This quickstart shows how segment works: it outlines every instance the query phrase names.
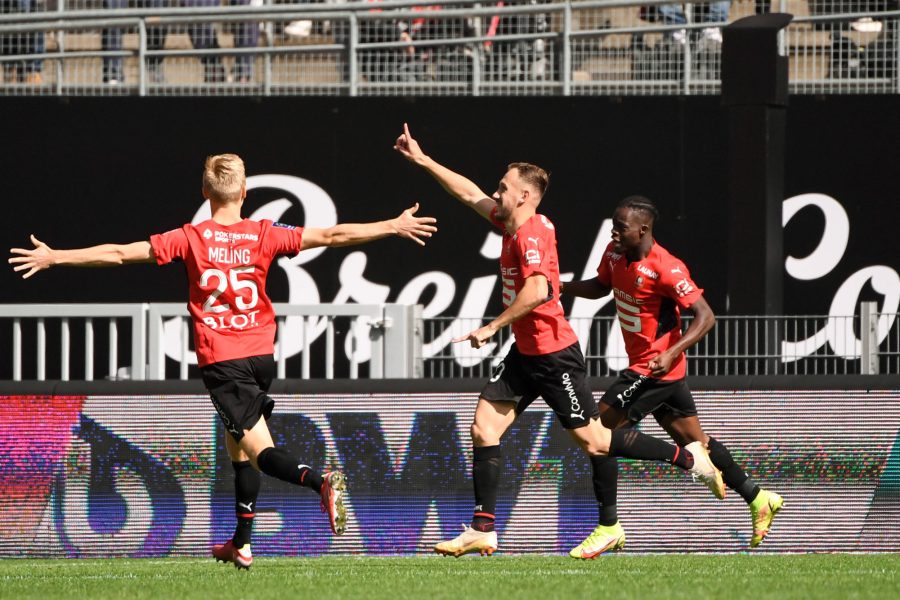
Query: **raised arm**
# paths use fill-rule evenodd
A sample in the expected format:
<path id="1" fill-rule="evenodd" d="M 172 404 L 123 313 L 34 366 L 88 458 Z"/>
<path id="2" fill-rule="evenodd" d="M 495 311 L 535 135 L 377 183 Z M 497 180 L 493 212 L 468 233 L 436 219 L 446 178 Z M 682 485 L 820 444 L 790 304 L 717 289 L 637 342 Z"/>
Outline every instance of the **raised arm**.
<path id="1" fill-rule="evenodd" d="M 355 223 L 339 224 L 329 228 L 305 228 L 302 235 L 301 250 L 324 246 L 345 246 L 361 244 L 387 237 L 396 235 L 413 241 L 420 245 L 425 245 L 424 238 L 430 238 L 437 229 L 433 224 L 437 221 L 432 217 L 416 217 L 415 213 L 420 209 L 417 202 L 413 207 L 405 210 L 397 217 L 393 219 L 377 222 L 359 224 Z"/>
<path id="2" fill-rule="evenodd" d="M 30 239 L 34 245 L 34 249 L 20 248 L 12 248 L 10 251 L 13 256 L 8 259 L 9 264 L 13 264 L 15 272 L 26 271 L 22 276 L 27 279 L 39 271 L 55 266 L 94 267 L 108 267 L 134 263 L 146 263 L 155 262 L 155 255 L 149 241 L 141 241 L 128 244 L 105 244 L 85 248 L 65 250 L 52 249 L 31 234 Z"/>
<path id="3" fill-rule="evenodd" d="M 591 299 L 595 299 L 603 297 L 610 293 L 611 289 L 601 283 L 599 279 L 595 278 L 574 282 L 564 282 L 560 281 L 560 292 L 572 296 L 582 297 Z"/>
<path id="4" fill-rule="evenodd" d="M 438 163 L 424 153 L 418 143 L 411 135 L 408 124 L 404 123 L 403 132 L 396 140 L 394 148 L 410 162 L 424 169 L 449 193 L 474 210 L 484 218 L 490 220 L 490 214 L 495 205 L 494 201 L 473 182 L 464 176 L 453 171 Z"/>
<path id="5" fill-rule="evenodd" d="M 549 282 L 543 274 L 534 274 L 526 279 L 521 290 L 511 304 L 497 317 L 486 325 L 465 335 L 452 339 L 453 343 L 463 342 L 468 340 L 473 348 L 481 348 L 500 329 L 520 319 L 542 304 L 547 301 L 549 293 Z"/>

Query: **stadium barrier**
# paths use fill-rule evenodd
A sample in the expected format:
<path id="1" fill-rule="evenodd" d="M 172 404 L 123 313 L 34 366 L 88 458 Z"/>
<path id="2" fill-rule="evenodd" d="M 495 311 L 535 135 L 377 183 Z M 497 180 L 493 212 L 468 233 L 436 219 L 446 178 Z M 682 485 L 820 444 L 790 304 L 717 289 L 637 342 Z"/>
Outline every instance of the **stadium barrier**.
<path id="1" fill-rule="evenodd" d="M 0 510 L 13 517 L 0 521 L 0 557 L 202 556 L 234 531 L 232 472 L 223 444 L 222 428 L 199 382 L 0 382 Z M 349 530 L 343 537 L 333 537 L 314 493 L 264 477 L 255 526 L 254 552 L 259 555 L 426 554 L 439 539 L 453 537 L 472 514 L 471 453 L 468 431 L 481 381 L 474 380 L 278 381 L 271 392 L 277 403 L 270 425 L 277 442 L 318 470 L 341 469 L 349 476 Z M 879 376 L 693 378 L 695 396 L 706 431 L 729 446 L 735 458 L 759 484 L 785 496 L 785 508 L 759 552 L 898 552 L 900 548 L 900 397 L 896 377 Z M 581 541 L 596 525 L 596 505 L 590 485 L 590 466 L 542 402 L 536 402 L 504 437 L 504 468 L 497 511 L 501 552 L 562 553 Z M 751 526 L 746 504 L 732 491 L 724 501 L 715 501 L 704 487 L 670 465 L 621 461 L 618 505 L 630 552 L 739 552 L 747 549 Z M 650 419 L 640 427 L 651 435 L 665 436 Z M 597 379 L 597 395 L 610 381 Z"/>
<path id="2" fill-rule="evenodd" d="M 95 378 L 101 361 L 106 364 L 106 379 L 163 380 L 169 378 L 188 379 L 190 367 L 197 364 L 188 312 L 185 303 L 142 303 L 138 304 L 38 304 L 0 305 L 0 320 L 11 320 L 12 380 L 83 379 L 89 382 Z M 313 354 L 315 350 L 317 372 L 329 379 L 335 378 L 335 372 L 350 379 L 360 378 L 360 364 L 365 363 L 362 375 L 374 378 L 422 377 L 420 328 L 421 306 L 393 304 L 312 304 L 273 303 L 277 327 L 275 351 L 277 378 L 287 377 L 287 357 L 299 355 L 299 366 L 290 374 L 308 379 L 313 369 Z M 254 314 L 232 316 L 239 327 L 247 327 Z M 108 331 L 106 340 L 95 340 L 96 329 L 105 325 Z M 34 350 L 32 361 L 25 358 L 26 347 Z M 120 349 L 120 334 L 129 341 Z M 73 331 L 77 327 L 80 334 L 74 342 Z M 127 327 L 120 327 L 119 320 L 127 321 Z M 53 349 L 48 348 L 48 335 Z M 195 367 L 191 374 L 198 377 Z"/>
<path id="3" fill-rule="evenodd" d="M 276 344 L 277 377 L 309 377 L 429 378 L 488 377 L 514 340 L 509 328 L 499 331 L 492 342 L 479 350 L 450 341 L 491 321 L 491 317 L 423 317 L 422 305 L 308 304 L 275 303 L 278 328 Z M 161 380 L 199 378 L 187 311 L 183 303 L 143 303 L 139 304 L 42 304 L 0 305 L 0 339 L 11 334 L 11 380 L 95 379 L 105 363 L 107 379 Z M 895 373 L 900 371 L 900 320 L 896 312 L 879 313 L 876 302 L 862 302 L 857 315 L 751 316 L 720 315 L 712 332 L 688 351 L 690 375 L 862 374 Z M 609 376 L 629 365 L 617 317 L 600 315 L 589 318 L 569 317 L 582 343 L 590 376 Z M 107 326 L 106 340 L 95 340 L 95 330 Z M 685 315 L 683 327 L 687 327 L 692 317 Z"/>

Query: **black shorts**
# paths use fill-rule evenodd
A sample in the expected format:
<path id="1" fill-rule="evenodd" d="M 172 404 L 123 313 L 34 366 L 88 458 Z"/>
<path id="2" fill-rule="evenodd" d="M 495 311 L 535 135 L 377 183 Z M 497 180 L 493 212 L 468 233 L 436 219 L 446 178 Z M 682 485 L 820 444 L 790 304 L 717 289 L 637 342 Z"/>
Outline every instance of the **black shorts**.
<path id="1" fill-rule="evenodd" d="M 495 368 L 492 376 L 481 392 L 481 397 L 491 402 L 516 402 L 515 413 L 520 415 L 539 395 L 554 412 L 565 429 L 574 429 L 587 425 L 591 418 L 599 418 L 599 410 L 587 383 L 585 363 L 581 348 L 577 343 L 564 349 L 550 354 L 534 356 L 521 354 L 515 344 L 500 364 Z"/>
<path id="2" fill-rule="evenodd" d="M 676 380 L 661 380 L 625 369 L 619 376 L 601 398 L 601 402 L 626 412 L 628 420 L 636 424 L 651 412 L 658 421 L 668 415 L 688 417 L 697 415 L 696 405 L 684 378 Z"/>
<path id="3" fill-rule="evenodd" d="M 269 418 L 274 407 L 274 401 L 266 394 L 276 373 L 274 357 L 270 355 L 263 355 L 214 363 L 201 368 L 202 378 L 218 414 L 226 430 L 239 442 L 244 435 L 244 430 L 252 429 L 261 417 Z"/>

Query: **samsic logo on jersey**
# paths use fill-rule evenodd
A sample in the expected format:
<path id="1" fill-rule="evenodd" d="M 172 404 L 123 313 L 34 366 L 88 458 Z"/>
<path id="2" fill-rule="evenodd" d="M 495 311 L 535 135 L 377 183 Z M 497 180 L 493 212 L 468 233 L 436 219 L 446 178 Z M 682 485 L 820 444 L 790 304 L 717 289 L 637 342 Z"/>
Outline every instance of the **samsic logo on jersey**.
<path id="1" fill-rule="evenodd" d="M 684 297 L 688 295 L 694 291 L 694 287 L 691 282 L 687 279 L 683 279 L 674 286 L 676 292 L 680 297 Z"/>

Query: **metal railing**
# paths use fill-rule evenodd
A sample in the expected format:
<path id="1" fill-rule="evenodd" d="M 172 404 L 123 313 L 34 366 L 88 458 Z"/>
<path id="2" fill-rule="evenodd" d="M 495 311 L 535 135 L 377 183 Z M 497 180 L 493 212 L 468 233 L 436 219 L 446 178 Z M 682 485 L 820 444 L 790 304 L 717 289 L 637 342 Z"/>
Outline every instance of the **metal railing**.
<path id="1" fill-rule="evenodd" d="M 94 380 L 98 376 L 97 359 L 107 358 L 106 379 L 185 379 L 198 377 L 189 316 L 184 303 L 151 303 L 147 304 L 56 304 L 0 305 L 0 331 L 9 336 L 11 352 L 10 377 L 13 381 L 58 379 L 65 381 L 72 379 Z M 419 306 L 343 304 L 292 305 L 285 303 L 274 303 L 278 324 L 275 351 L 278 377 L 409 378 L 422 376 L 420 337 L 416 324 L 420 310 Z M 83 344 L 73 342 L 73 322 L 84 322 Z M 97 323 L 104 323 L 108 329 L 106 344 L 94 340 Z M 83 363 L 83 371 L 75 368 L 76 361 Z M 129 322 L 125 328 L 120 326 L 121 319 Z M 342 340 L 344 345 L 342 353 L 337 346 Z M 125 344 L 118 343 L 121 337 L 128 338 Z M 56 343 L 48 344 L 48 337 L 53 337 Z"/>
<path id="2" fill-rule="evenodd" d="M 93 380 L 95 376 L 94 360 L 100 345 L 95 339 L 96 321 L 104 321 L 108 331 L 106 339 L 107 373 L 113 377 L 118 373 L 120 327 L 118 321 L 122 319 L 128 322 L 125 332 L 129 334 L 129 365 L 135 378 L 144 379 L 145 356 L 144 332 L 146 328 L 147 304 L 27 304 L 23 305 L 0 305 L 0 319 L 7 318 L 12 320 L 11 342 L 12 379 L 18 381 L 23 380 L 23 321 L 33 321 L 35 354 L 34 371 L 36 380 L 46 380 L 49 350 L 47 343 L 47 322 L 51 321 L 59 326 L 58 340 L 60 372 L 60 379 L 69 381 L 72 364 L 72 354 L 74 347 L 72 340 L 72 325 L 75 320 L 83 322 L 83 352 L 84 380 Z"/>
<path id="3" fill-rule="evenodd" d="M 666 16 L 649 19 L 671 3 L 660 0 L 528 0 L 504 4 L 445 0 L 438 5 L 412 0 L 331 4 L 276 4 L 236 6 L 102 9 L 103 2 L 59 2 L 56 10 L 31 13 L 0 14 L 0 60 L 4 73 L 0 95 L 466 95 L 711 94 L 719 91 L 722 21 L 710 21 L 702 3 L 684 3 L 682 24 Z M 790 89 L 794 93 L 900 93 L 898 26 L 900 14 L 895 0 L 832 0 L 774 0 L 771 9 L 794 14 L 793 22 L 782 34 L 780 47 L 789 60 Z M 754 13 L 755 3 L 751 0 L 732 1 L 728 21 Z"/>
<path id="4" fill-rule="evenodd" d="M 760 375 L 888 374 L 900 372 L 900 316 L 896 313 L 878 314 L 872 303 L 862 303 L 859 315 L 839 316 L 827 315 L 805 316 L 718 316 L 714 329 L 702 340 L 688 351 L 688 374 L 701 376 Z M 423 342 L 425 377 L 440 378 L 465 377 L 487 377 L 506 353 L 512 340 L 509 328 L 502 329 L 484 349 L 474 350 L 465 344 L 448 345 L 449 338 L 466 334 L 491 320 L 438 317 L 423 320 Z M 619 324 L 614 315 L 569 319 L 582 342 L 589 376 L 610 376 L 627 367 L 628 361 Z M 686 329 L 691 317 L 684 315 L 682 326 Z"/>
<path id="5" fill-rule="evenodd" d="M 476 351 L 465 343 L 452 344 L 451 340 L 481 326 L 491 318 L 421 317 L 421 306 L 340 304 L 302 305 L 275 303 L 278 325 L 275 353 L 278 377 L 371 378 L 486 378 L 514 342 L 509 328 L 504 328 L 484 347 Z M 0 333 L 9 340 L 11 362 L 1 366 L 13 380 L 80 379 L 91 380 L 98 376 L 97 365 L 107 364 L 105 379 L 186 379 L 198 377 L 188 314 L 184 304 L 152 303 L 148 304 L 62 304 L 0 305 Z M 718 316 L 715 328 L 687 353 L 689 375 L 754 375 L 899 374 L 900 366 L 900 313 L 878 313 L 875 303 L 862 303 L 858 315 L 774 316 Z M 592 318 L 571 318 L 571 322 L 582 343 L 590 376 L 609 376 L 629 366 L 618 322 L 613 315 L 599 315 Z M 83 342 L 75 342 L 76 322 L 83 323 Z M 95 328 L 107 327 L 107 338 L 96 339 Z M 683 328 L 690 324 L 690 316 L 684 316 Z M 83 372 L 74 366 L 82 361 Z"/>

